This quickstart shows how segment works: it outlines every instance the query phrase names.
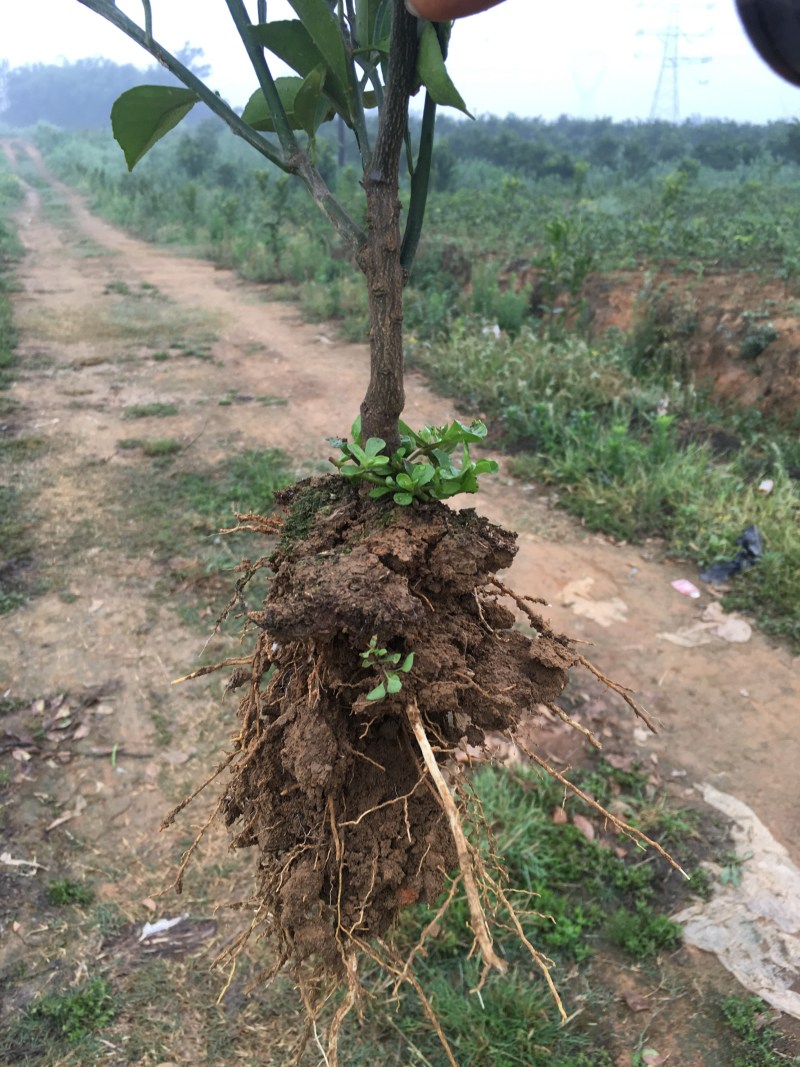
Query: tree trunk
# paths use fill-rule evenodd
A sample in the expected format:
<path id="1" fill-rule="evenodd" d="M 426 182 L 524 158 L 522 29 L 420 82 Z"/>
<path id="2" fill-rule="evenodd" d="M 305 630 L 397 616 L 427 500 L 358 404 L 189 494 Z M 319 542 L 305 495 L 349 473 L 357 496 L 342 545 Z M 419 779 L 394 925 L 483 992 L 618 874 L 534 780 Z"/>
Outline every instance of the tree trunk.
<path id="1" fill-rule="evenodd" d="M 385 441 L 389 453 L 399 446 L 398 420 L 404 406 L 403 369 L 403 293 L 408 275 L 401 264 L 400 203 L 398 196 L 399 163 L 407 125 L 408 98 L 414 87 L 417 49 L 417 22 L 406 11 L 402 0 L 393 0 L 393 45 L 390 56 L 384 105 L 374 151 L 364 177 L 367 206 L 367 242 L 359 261 L 366 276 L 369 301 L 371 366 L 369 387 L 361 405 L 362 440 L 377 436 Z"/>

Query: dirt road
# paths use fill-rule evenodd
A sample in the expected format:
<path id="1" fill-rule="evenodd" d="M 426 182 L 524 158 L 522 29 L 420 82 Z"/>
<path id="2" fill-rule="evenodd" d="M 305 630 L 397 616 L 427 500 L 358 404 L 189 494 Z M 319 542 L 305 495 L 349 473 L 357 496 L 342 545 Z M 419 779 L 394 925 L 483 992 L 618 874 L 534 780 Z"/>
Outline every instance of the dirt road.
<path id="1" fill-rule="evenodd" d="M 142 877 L 142 893 L 156 884 L 142 873 L 145 861 L 174 856 L 174 841 L 153 837 L 166 805 L 180 794 L 189 755 L 219 750 L 230 730 L 230 708 L 220 723 L 220 682 L 173 689 L 169 680 L 190 671 L 202 652 L 226 654 L 231 642 L 216 638 L 212 645 L 152 597 L 159 577 L 150 559 L 120 552 L 126 523 L 109 485 L 116 472 L 143 463 L 139 455 L 116 446 L 132 429 L 122 418 L 130 404 L 175 403 L 178 413 L 148 431 L 167 433 L 184 447 L 176 463 L 214 463 L 233 449 L 277 447 L 291 454 L 299 473 L 317 469 L 330 453 L 327 436 L 346 433 L 364 390 L 367 348 L 338 342 L 331 328 L 302 324 L 295 308 L 265 301 L 265 292 L 205 263 L 144 244 L 90 215 L 79 198 L 51 178 L 33 148 L 5 145 L 29 181 L 18 228 L 26 249 L 15 304 L 20 336 L 20 374 L 10 394 L 19 404 L 13 433 L 42 443 L 27 465 L 38 488 L 38 569 L 46 591 L 0 621 L 0 691 L 28 699 L 66 692 L 100 691 L 102 715 L 91 720 L 97 746 L 116 744 L 145 758 L 121 761 L 125 774 L 106 760 L 52 784 L 52 804 L 67 814 L 79 800 L 75 823 L 91 844 L 113 826 L 140 843 L 131 877 Z M 592 644 L 589 656 L 609 675 L 632 688 L 662 727 L 658 737 L 646 737 L 630 714 L 612 708 L 613 700 L 595 701 L 593 726 L 602 736 L 621 731 L 624 743 L 690 792 L 696 783 L 709 783 L 749 804 L 799 863 L 797 769 L 800 765 L 798 658 L 756 631 L 746 643 L 734 644 L 716 637 L 697 647 L 681 647 L 660 636 L 692 625 L 715 598 L 687 599 L 670 586 L 672 579 L 697 577 L 689 566 L 659 561 L 660 546 L 619 546 L 586 532 L 550 506 L 540 491 L 501 476 L 486 479 L 477 510 L 520 533 L 520 552 L 510 577 L 515 589 L 547 598 L 553 624 Z M 471 415 L 432 393 L 418 374 L 410 374 L 406 418 L 412 425 Z M 176 331 L 187 339 L 183 358 L 153 359 Z M 181 725 L 166 751 L 158 749 L 160 721 Z M 32 826 L 39 817 L 32 794 L 22 815 Z"/>
<path id="2" fill-rule="evenodd" d="M 28 252 L 20 273 L 24 290 L 18 301 L 24 375 L 13 394 L 25 404 L 35 433 L 67 447 L 68 462 L 121 462 L 115 449 L 124 405 L 182 398 L 185 412 L 169 425 L 170 433 L 194 441 L 194 451 L 213 459 L 235 446 L 284 448 L 301 464 L 328 457 L 327 436 L 346 432 L 362 394 L 367 364 L 366 348 L 334 341 L 328 329 L 302 324 L 294 307 L 264 302 L 264 293 L 205 262 L 182 258 L 129 237 L 88 213 L 79 198 L 52 180 L 34 154 L 39 172 L 68 206 L 67 230 L 44 220 L 37 194 L 30 190 L 20 232 Z M 553 623 L 594 644 L 593 657 L 610 675 L 635 688 L 663 726 L 660 736 L 644 746 L 670 765 L 688 772 L 690 782 L 705 780 L 751 804 L 798 861 L 796 777 L 800 756 L 798 659 L 757 632 L 745 645 L 717 639 L 695 648 L 679 647 L 658 636 L 691 625 L 714 598 L 687 599 L 670 587 L 673 578 L 696 577 L 691 567 L 658 562 L 659 546 L 617 546 L 586 532 L 549 508 L 535 489 L 501 477 L 485 480 L 478 510 L 520 532 L 521 551 L 511 574 L 516 587 L 547 598 Z M 92 328 L 109 286 L 122 282 L 130 288 L 145 282 L 194 319 L 199 313 L 218 336 L 211 363 L 100 362 L 107 346 Z M 434 396 L 418 375 L 409 376 L 407 422 L 444 421 L 458 412 L 451 401 Z M 47 622 L 51 609 L 46 597 L 4 621 L 6 656 L 24 629 L 26 645 Z M 286 406 L 217 405 L 227 391 L 286 398 Z M 69 499 L 59 500 L 57 488 L 53 504 L 63 534 L 73 513 Z M 108 615 L 112 614 L 114 576 L 97 570 Z M 66 681 L 57 656 L 36 667 L 62 686 Z M 45 350 L 53 363 L 41 372 L 25 370 L 26 359 Z M 92 244 L 88 254 L 76 254 L 76 237 Z M 69 675 L 84 675 L 71 650 Z M 105 634 L 92 656 L 97 674 Z M 86 402 L 74 404 L 76 382 Z"/>

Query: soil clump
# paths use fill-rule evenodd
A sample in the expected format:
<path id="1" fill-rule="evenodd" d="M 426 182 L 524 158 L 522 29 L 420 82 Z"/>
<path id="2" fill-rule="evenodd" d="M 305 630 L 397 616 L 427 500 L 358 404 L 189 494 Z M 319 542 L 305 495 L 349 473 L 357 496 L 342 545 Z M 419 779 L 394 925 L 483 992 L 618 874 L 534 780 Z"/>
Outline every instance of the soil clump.
<path id="1" fill-rule="evenodd" d="M 464 744 L 480 745 L 488 731 L 508 733 L 537 705 L 551 705 L 565 687 L 568 669 L 578 660 L 566 637 L 556 634 L 540 619 L 532 637 L 518 630 L 494 575 L 513 561 L 516 537 L 469 510 L 457 512 L 437 503 L 405 508 L 375 501 L 338 476 L 300 482 L 278 498 L 288 510 L 278 547 L 268 560 L 275 576 L 262 610 L 245 612 L 248 626 L 259 631 L 251 667 L 235 670 L 230 685 L 246 689 L 239 706 L 240 732 L 227 759 L 232 772 L 217 809 L 232 833 L 232 846 L 258 849 L 257 911 L 280 947 L 280 966 L 312 957 L 327 972 L 341 972 L 353 950 L 388 931 L 402 907 L 419 901 L 434 902 L 461 861 L 450 823 L 417 742 L 408 709 L 415 708 L 441 766 Z M 413 669 L 402 677 L 402 690 L 379 700 L 366 698 L 381 678 L 379 666 L 364 667 L 362 656 L 373 636 L 389 653 L 414 654 Z M 265 533 L 276 525 L 266 518 Z"/>

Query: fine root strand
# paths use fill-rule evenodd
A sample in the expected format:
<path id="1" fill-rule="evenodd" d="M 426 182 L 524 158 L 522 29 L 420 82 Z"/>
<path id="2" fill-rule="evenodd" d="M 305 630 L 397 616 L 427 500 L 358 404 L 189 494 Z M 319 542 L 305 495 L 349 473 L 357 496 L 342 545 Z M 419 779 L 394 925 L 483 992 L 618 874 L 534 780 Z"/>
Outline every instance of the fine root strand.
<path id="1" fill-rule="evenodd" d="M 441 805 L 447 817 L 457 853 L 459 868 L 462 875 L 476 943 L 482 954 L 485 965 L 505 974 L 509 965 L 495 953 L 475 875 L 476 869 L 474 854 L 466 838 L 454 799 L 438 765 L 424 729 L 416 702 L 406 706 L 406 714 L 426 767 L 435 785 Z"/>
<path id="2" fill-rule="evenodd" d="M 639 719 L 645 723 L 652 733 L 657 734 L 658 730 L 642 707 L 632 697 L 628 688 L 612 680 L 605 675 L 582 655 L 578 655 L 576 660 L 608 688 L 620 696 L 631 708 Z"/>
<path id="3" fill-rule="evenodd" d="M 566 788 L 596 810 L 621 832 L 635 842 L 648 844 L 677 871 L 688 880 L 689 876 L 683 869 L 664 848 L 640 830 L 614 815 L 535 753 L 526 747 L 523 743 L 516 738 L 515 742 L 528 758 L 534 762 Z"/>

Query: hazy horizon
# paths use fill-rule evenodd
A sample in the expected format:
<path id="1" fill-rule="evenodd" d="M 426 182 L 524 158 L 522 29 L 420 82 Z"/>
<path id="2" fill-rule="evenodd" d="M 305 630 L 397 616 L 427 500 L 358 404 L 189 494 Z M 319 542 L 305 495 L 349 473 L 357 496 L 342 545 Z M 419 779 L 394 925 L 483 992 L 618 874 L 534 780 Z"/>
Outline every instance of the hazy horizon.
<path id="1" fill-rule="evenodd" d="M 717 118 L 760 123 L 800 116 L 800 92 L 779 79 L 760 60 L 745 37 L 732 2 L 665 4 L 618 0 L 611 15 L 590 0 L 576 0 L 557 9 L 534 6 L 531 0 L 509 0 L 489 12 L 457 22 L 454 30 L 448 69 L 473 113 L 554 119 L 564 114 L 579 118 L 609 117 L 618 121 L 647 119 L 656 104 L 656 117 L 671 120 L 673 112 L 673 60 L 664 61 L 664 38 L 673 10 L 678 10 L 678 118 Z M 101 57 L 143 68 L 154 61 L 110 24 L 74 0 L 38 0 L 37 4 L 15 5 L 13 16 L 0 19 L 3 37 L 0 56 L 14 66 Z M 210 84 L 235 106 L 242 106 L 256 86 L 223 3 L 200 10 L 186 0 L 153 1 L 154 37 L 174 53 L 188 42 L 201 49 L 212 69 Z M 285 0 L 270 0 L 270 18 L 294 16 Z M 141 3 L 121 0 L 118 6 L 140 22 Z M 656 99 L 656 87 L 663 67 L 662 92 Z"/>

